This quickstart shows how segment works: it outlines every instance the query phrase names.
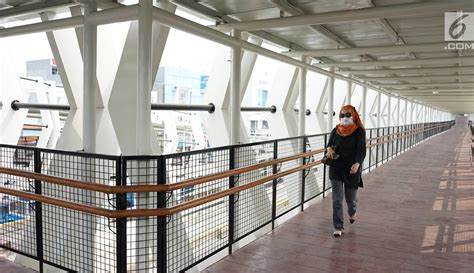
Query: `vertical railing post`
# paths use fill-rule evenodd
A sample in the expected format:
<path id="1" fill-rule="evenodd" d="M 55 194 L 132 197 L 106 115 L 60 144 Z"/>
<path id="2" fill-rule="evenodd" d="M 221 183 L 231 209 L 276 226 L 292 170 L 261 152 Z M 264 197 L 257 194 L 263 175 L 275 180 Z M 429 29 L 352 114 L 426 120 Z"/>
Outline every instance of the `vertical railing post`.
<path id="1" fill-rule="evenodd" d="M 158 272 L 167 272 L 167 216 L 159 216 L 157 223 L 157 266 Z M 166 184 L 166 160 L 164 156 L 160 156 L 158 159 L 158 164 L 157 169 L 158 179 L 157 184 Z M 167 208 L 166 199 L 166 192 L 157 192 L 157 208 Z"/>
<path id="2" fill-rule="evenodd" d="M 371 163 L 372 159 L 371 161 L 372 155 L 372 140 L 370 140 L 369 144 L 370 148 L 369 146 L 369 173 L 371 170 Z M 370 129 L 369 138 L 370 139 L 372 138 L 372 135 L 373 129 Z"/>
<path id="3" fill-rule="evenodd" d="M 379 132 L 379 128 L 377 128 L 377 135 L 376 150 L 376 156 L 375 161 L 376 159 L 375 165 L 376 169 L 378 166 L 378 162 L 379 150 L 379 146 L 380 138 L 379 140 L 380 135 Z"/>
<path id="4" fill-rule="evenodd" d="M 229 235 L 228 242 L 229 246 L 228 249 L 229 255 L 232 254 L 233 250 L 233 246 L 235 235 L 235 195 L 233 194 L 229 196 L 229 211 L 228 215 L 229 217 L 228 221 L 229 221 L 228 227 L 229 225 L 228 232 L 229 232 L 228 237 Z M 229 152 L 229 170 L 231 170 L 235 168 L 235 147 L 231 145 Z M 229 189 L 234 188 L 235 186 L 235 176 L 230 176 L 229 179 Z"/>
<path id="5" fill-rule="evenodd" d="M 385 144 L 384 142 L 386 141 L 385 138 L 386 134 L 385 133 L 385 128 L 382 128 L 382 139 L 381 150 L 382 148 L 381 155 L 381 164 L 385 163 L 384 162 L 385 154 Z M 388 136 L 387 138 L 387 144 L 389 143 L 388 140 Z M 388 155 L 388 148 L 387 150 L 387 157 Z"/>
<path id="6" fill-rule="evenodd" d="M 277 190 L 277 184 L 278 180 L 276 179 L 275 178 L 272 182 L 272 231 L 275 227 L 276 213 Z M 273 155 L 273 159 L 277 159 L 278 157 L 278 140 L 275 140 L 274 142 Z M 278 172 L 278 168 L 277 164 L 273 164 L 272 174 L 276 174 Z"/>
<path id="7" fill-rule="evenodd" d="M 42 214 L 42 203 L 35 200 L 35 210 L 36 238 L 36 242 L 37 258 L 39 263 L 39 267 L 40 273 L 43 273 L 43 264 L 44 260 L 43 247 L 43 229 L 42 225 L 43 221 Z M 41 153 L 39 149 L 35 148 L 34 151 L 34 173 L 41 173 Z M 35 180 L 35 194 L 40 195 L 42 194 L 42 185 L 41 180 Z"/>
<path id="8" fill-rule="evenodd" d="M 306 173 L 310 172 L 308 171 L 310 170 L 304 169 L 302 171 L 301 196 L 301 211 L 304 211 L 305 193 L 305 183 Z M 303 136 L 302 139 L 302 153 L 306 153 L 306 145 L 308 140 L 307 136 Z M 303 157 L 302 160 L 302 165 L 304 165 L 308 162 L 306 162 L 306 157 Z"/>
<path id="9" fill-rule="evenodd" d="M 127 271 L 127 218 L 116 218 L 116 259 L 117 273 L 126 273 Z M 115 177 L 117 186 L 124 186 L 127 184 L 126 165 L 126 161 L 121 156 L 116 159 L 116 172 Z M 127 206 L 127 193 L 120 193 L 116 195 L 116 210 L 126 210 Z"/>
<path id="10" fill-rule="evenodd" d="M 326 188 L 326 179 L 327 167 L 324 163 L 323 168 L 323 191 L 322 195 L 324 199 L 325 198 Z M 325 134 L 324 137 L 324 148 L 328 146 L 327 145 L 328 139 L 327 140 L 328 134 Z"/>
<path id="11" fill-rule="evenodd" d="M 400 133 L 400 126 L 397 126 L 396 129 L 396 155 L 397 157 L 399 154 L 399 149 Z"/>

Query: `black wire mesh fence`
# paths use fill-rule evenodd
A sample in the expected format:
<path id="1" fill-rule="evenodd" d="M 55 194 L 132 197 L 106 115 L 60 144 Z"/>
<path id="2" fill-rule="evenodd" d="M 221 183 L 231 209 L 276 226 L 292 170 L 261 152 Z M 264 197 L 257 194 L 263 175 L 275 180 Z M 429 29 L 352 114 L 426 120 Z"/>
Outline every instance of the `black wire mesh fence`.
<path id="1" fill-rule="evenodd" d="M 213 200 L 202 205 L 186 209 L 169 216 L 109 218 L 38 202 L 0 192 L 1 215 L 0 220 L 0 243 L 2 247 L 37 260 L 40 269 L 45 264 L 71 272 L 180 272 L 193 267 L 219 253 L 233 251 L 232 246 L 240 240 L 254 238 L 253 232 L 275 228 L 278 219 L 290 212 L 304 209 L 304 204 L 330 190 L 327 167 L 321 164 L 277 178 L 267 177 L 320 160 L 325 152 L 321 150 L 313 155 L 272 164 L 236 175 L 227 176 L 165 192 L 129 193 L 109 194 L 76 188 L 0 173 L 0 186 L 6 189 L 12 189 L 76 203 L 114 211 L 144 209 L 171 208 L 260 180 L 262 183 L 236 193 Z M 112 156 L 50 150 L 20 146 L 0 145 L 0 167 L 38 173 L 95 184 L 114 186 L 129 185 L 171 185 L 261 163 L 323 149 L 327 142 L 329 134 L 320 134 L 224 147 L 160 156 Z M 450 128 L 454 122 L 445 122 L 367 129 L 367 155 L 361 167 L 367 172 L 423 141 Z"/>

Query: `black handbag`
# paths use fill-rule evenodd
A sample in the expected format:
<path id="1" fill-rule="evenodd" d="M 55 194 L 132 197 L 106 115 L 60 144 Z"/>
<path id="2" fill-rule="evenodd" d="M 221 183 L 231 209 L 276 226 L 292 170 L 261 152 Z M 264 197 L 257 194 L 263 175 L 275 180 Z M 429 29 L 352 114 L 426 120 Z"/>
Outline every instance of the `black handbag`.
<path id="1" fill-rule="evenodd" d="M 322 163 L 325 165 L 330 166 L 333 160 L 337 160 L 339 157 L 339 155 L 334 153 L 333 158 L 328 158 L 325 154 L 321 160 L 321 164 Z"/>

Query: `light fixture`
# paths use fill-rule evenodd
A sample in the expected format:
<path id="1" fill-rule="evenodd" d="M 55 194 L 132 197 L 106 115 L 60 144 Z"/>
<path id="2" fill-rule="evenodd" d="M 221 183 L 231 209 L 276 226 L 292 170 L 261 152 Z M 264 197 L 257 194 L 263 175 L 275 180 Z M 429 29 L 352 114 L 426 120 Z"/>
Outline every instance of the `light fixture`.
<path id="1" fill-rule="evenodd" d="M 431 93 L 435 94 L 439 94 L 439 92 L 438 91 L 434 91 Z"/>

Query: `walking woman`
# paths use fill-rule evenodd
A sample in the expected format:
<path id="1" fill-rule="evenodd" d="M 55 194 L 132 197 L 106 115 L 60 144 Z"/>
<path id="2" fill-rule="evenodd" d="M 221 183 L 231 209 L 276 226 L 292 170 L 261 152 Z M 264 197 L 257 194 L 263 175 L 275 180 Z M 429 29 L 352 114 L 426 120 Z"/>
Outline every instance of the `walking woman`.
<path id="1" fill-rule="evenodd" d="M 357 207 L 357 188 L 362 185 L 361 174 L 361 166 L 366 154 L 366 146 L 365 129 L 355 108 L 349 104 L 341 108 L 339 116 L 340 122 L 332 131 L 326 149 L 326 156 L 331 159 L 329 170 L 329 176 L 332 186 L 333 212 L 333 222 L 335 230 L 333 235 L 336 237 L 342 236 L 344 228 L 343 213 L 343 201 L 345 196 L 351 225 L 355 222 Z"/>

